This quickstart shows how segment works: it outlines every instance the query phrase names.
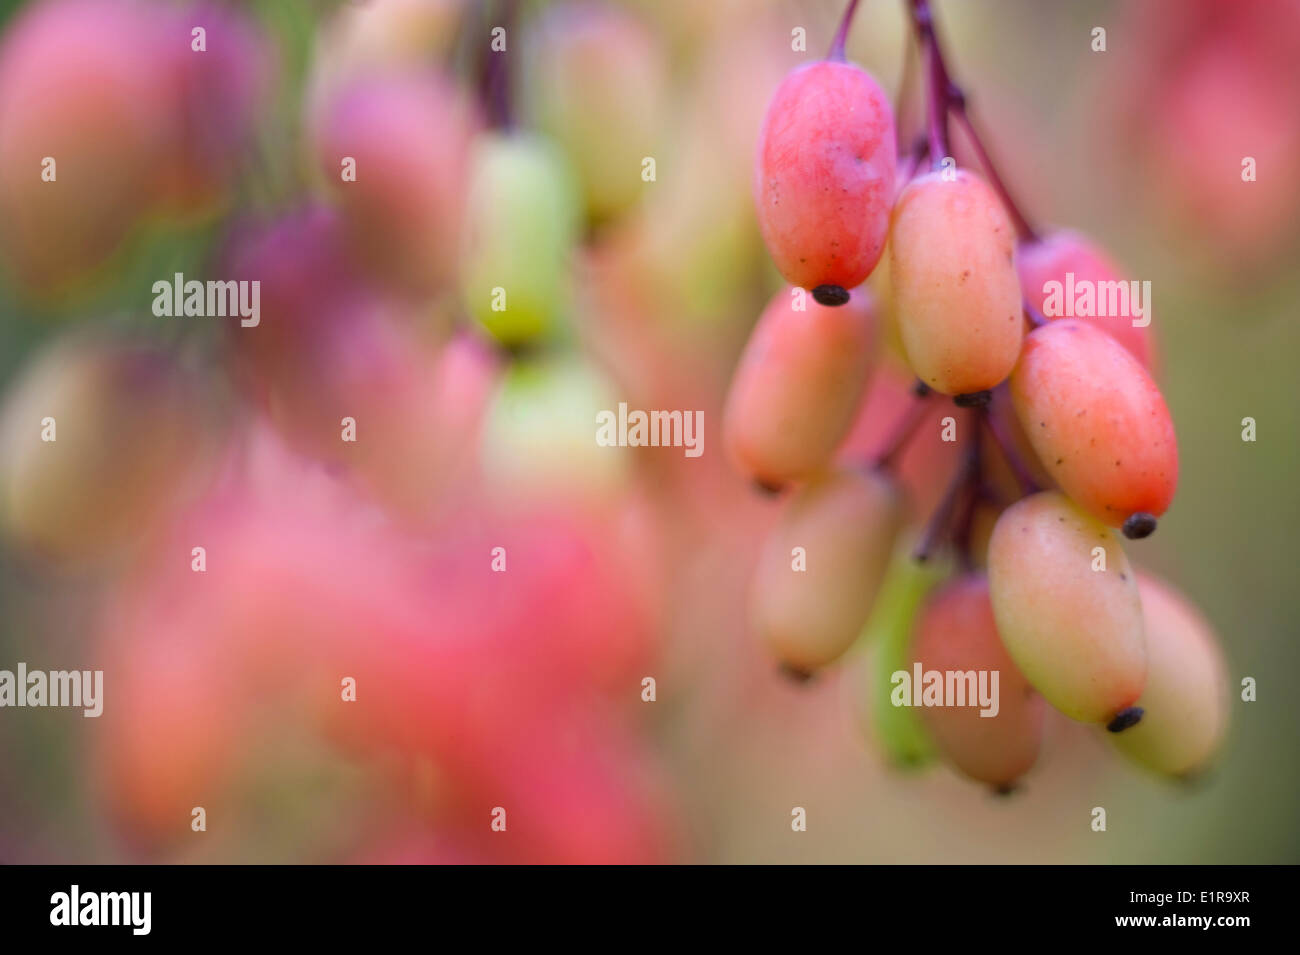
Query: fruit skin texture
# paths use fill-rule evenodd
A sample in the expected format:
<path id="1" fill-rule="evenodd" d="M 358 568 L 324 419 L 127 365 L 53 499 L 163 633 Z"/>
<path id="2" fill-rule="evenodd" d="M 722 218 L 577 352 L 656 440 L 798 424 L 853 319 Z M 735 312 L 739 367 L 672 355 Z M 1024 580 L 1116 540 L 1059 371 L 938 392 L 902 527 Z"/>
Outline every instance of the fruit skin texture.
<path id="1" fill-rule="evenodd" d="M 887 478 L 876 472 L 845 471 L 823 475 L 803 487 L 793 498 L 763 550 L 754 580 L 752 593 L 753 619 L 765 642 L 786 665 L 810 673 L 838 659 L 854 642 L 865 622 L 888 565 L 902 514 L 900 494 Z M 801 546 L 806 554 L 806 571 L 794 571 L 792 549 Z"/>
<path id="2" fill-rule="evenodd" d="M 990 601 L 988 580 L 982 575 L 966 575 L 951 582 L 934 595 L 918 619 L 912 655 L 925 671 L 994 671 L 998 672 L 997 715 L 981 717 L 980 706 L 921 707 L 921 716 L 941 751 L 961 772 L 975 780 L 998 786 L 1010 785 L 1034 765 L 1040 749 L 1045 711 L 1043 701 L 1016 667 L 999 638 Z"/>
<path id="3" fill-rule="evenodd" d="M 778 271 L 792 284 L 810 290 L 825 283 L 852 289 L 863 282 L 881 258 L 889 225 L 889 209 L 893 199 L 896 156 L 894 121 L 886 96 L 874 78 L 859 67 L 845 63 L 825 61 L 798 68 L 785 79 L 770 102 L 759 137 L 754 192 L 761 232 Z"/>
<path id="4" fill-rule="evenodd" d="M 1160 774 L 1183 776 L 1203 768 L 1212 758 L 1225 737 L 1229 716 L 1228 673 L 1220 646 L 1208 622 L 1178 591 L 1146 573 L 1138 575 L 1150 661 L 1147 684 L 1137 705 L 1145 710 L 1142 722 L 1130 729 L 1110 737 L 1117 748 L 1138 763 Z"/>
<path id="5" fill-rule="evenodd" d="M 475 152 L 466 209 L 464 244 L 461 263 L 461 290 L 467 310 L 503 345 L 516 345 L 535 340 L 554 330 L 567 306 L 568 291 L 563 278 L 568 272 L 568 258 L 578 235 L 579 205 L 576 185 L 561 153 L 547 140 L 533 136 L 492 134 L 482 137 Z M 495 288 L 505 289 L 505 309 L 495 312 L 492 307 Z"/>
<path id="6" fill-rule="evenodd" d="M 851 427 L 869 378 L 876 321 L 873 301 L 864 289 L 855 290 L 845 306 L 821 306 L 804 290 L 787 288 L 777 293 L 763 313 L 742 356 L 729 393 L 724 416 L 724 437 L 730 456 L 744 470 L 771 486 L 805 477 L 826 464 Z M 804 310 L 794 307 L 801 298 Z"/>
<path id="7" fill-rule="evenodd" d="M 988 568 L 989 588 L 998 633 L 1017 667 L 1048 702 L 1069 717 L 1084 722 L 1106 722 L 1137 701 L 1146 683 L 1147 659 L 1137 581 L 1116 533 L 1091 517 L 1058 491 L 1046 491 L 1023 499 L 1002 513 L 990 539 Z M 1093 571 L 1095 546 L 1105 549 L 1106 571 Z"/>
<path id="8" fill-rule="evenodd" d="M 1073 273 L 1076 286 L 1083 281 L 1098 283 L 1127 281 L 1120 269 L 1104 251 L 1076 232 L 1062 231 L 1047 236 L 1038 241 L 1021 245 L 1016 251 L 1016 263 L 1025 299 L 1036 306 L 1044 317 L 1054 321 L 1064 316 L 1048 316 L 1043 308 L 1048 296 L 1044 291 L 1045 284 L 1052 281 L 1061 283 L 1063 293 L 1067 273 Z M 1148 371 L 1154 371 L 1155 360 L 1152 325 L 1133 326 L 1132 316 L 1096 316 L 1079 318 L 1106 331 L 1124 346 Z"/>
<path id="9" fill-rule="evenodd" d="M 1015 411 L 1040 461 L 1064 492 L 1091 514 L 1117 528 L 1135 511 L 1159 516 L 1169 508 L 1178 482 L 1178 453 L 1172 418 L 1157 386 L 1141 364 L 1112 337 L 1091 324 L 1076 320 L 1062 320 L 1040 327 L 1026 338 L 1020 359 L 1009 383 Z"/>
<path id="10" fill-rule="evenodd" d="M 953 181 L 945 181 L 937 171 L 915 179 L 900 196 L 894 209 L 890 239 L 890 280 L 894 293 L 898 324 L 907 360 L 919 378 L 936 391 L 954 396 L 992 388 L 1006 378 L 1014 366 L 1023 335 L 1021 291 L 1013 263 L 1014 230 L 996 195 L 979 177 L 960 169 Z"/>

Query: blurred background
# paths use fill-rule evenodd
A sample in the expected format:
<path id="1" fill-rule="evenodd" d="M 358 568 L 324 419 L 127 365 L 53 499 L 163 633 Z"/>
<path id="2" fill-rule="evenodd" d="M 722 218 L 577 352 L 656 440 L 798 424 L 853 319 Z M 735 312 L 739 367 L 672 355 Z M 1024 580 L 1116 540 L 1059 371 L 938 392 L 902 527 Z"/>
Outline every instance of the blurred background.
<path id="1" fill-rule="evenodd" d="M 1176 583 L 1216 626 L 1234 686 L 1255 677 L 1258 702 L 1235 702 L 1220 764 L 1193 785 L 1173 785 L 1125 764 L 1094 729 L 1054 717 L 1040 762 L 1013 797 L 998 798 L 937 763 L 911 772 L 892 768 L 870 726 L 869 648 L 805 686 L 785 681 L 745 624 L 749 573 L 781 505 L 737 476 L 720 448 L 720 408 L 741 346 L 779 279 L 762 250 L 750 195 L 755 140 L 768 97 L 787 71 L 825 55 L 843 5 L 822 0 L 234 1 L 2 0 L 0 33 L 0 669 L 103 669 L 104 715 L 49 708 L 0 709 L 0 862 L 1300 862 L 1300 709 L 1295 556 L 1300 419 L 1293 393 L 1300 294 L 1300 5 L 1289 0 L 937 1 L 948 56 L 995 162 L 1033 223 L 1082 230 L 1153 288 L 1158 375 L 1176 421 L 1182 456 L 1179 496 L 1154 537 L 1128 547 L 1132 560 Z M 705 450 L 598 447 L 594 415 L 622 402 L 634 409 L 703 409 Z M 900 0 L 863 0 L 848 49 L 895 96 L 911 40 Z M 155 315 L 153 284 L 184 279 L 260 281 L 260 319 Z M 846 455 L 869 453 L 886 431 L 907 376 L 888 342 Z M 919 447 L 903 461 L 917 521 L 948 477 L 932 448 Z M 517 298 L 511 326 L 484 308 L 498 266 L 543 304 Z M 1090 831 L 1092 807 L 1107 808 L 1108 832 Z M 901 126 L 917 128 L 919 103 L 908 97 Z M 57 442 L 39 440 L 44 417 L 57 419 Z M 807 832 L 791 831 L 792 808 L 807 809 Z M 493 808 L 506 809 L 507 833 L 491 831 Z M 1242 182 L 1242 158 L 1256 159 L 1257 181 Z"/>

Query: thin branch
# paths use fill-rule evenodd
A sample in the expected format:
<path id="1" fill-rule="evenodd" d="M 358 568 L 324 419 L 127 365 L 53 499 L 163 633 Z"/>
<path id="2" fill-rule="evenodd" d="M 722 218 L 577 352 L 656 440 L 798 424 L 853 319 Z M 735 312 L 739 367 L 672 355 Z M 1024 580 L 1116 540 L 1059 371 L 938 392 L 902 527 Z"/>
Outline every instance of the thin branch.
<path id="1" fill-rule="evenodd" d="M 846 58 L 846 47 L 848 34 L 859 0 L 850 0 L 842 18 L 828 55 L 826 59 L 839 62 L 844 62 Z"/>
<path id="2" fill-rule="evenodd" d="M 980 480 L 979 467 L 980 462 L 978 429 L 974 428 L 967 438 L 962 458 L 928 524 L 913 556 L 919 562 L 926 562 L 949 530 L 956 505 L 959 498 L 969 485 L 978 485 Z"/>
<path id="3" fill-rule="evenodd" d="M 1003 204 L 1011 218 L 1021 242 L 1038 242 L 1037 234 L 1014 200 L 992 161 L 971 119 L 963 96 L 961 102 L 953 105 L 953 112 L 966 135 L 988 180 L 1001 199 Z"/>
<path id="4" fill-rule="evenodd" d="M 925 416 L 930 404 L 929 399 L 932 393 L 928 387 L 918 381 L 914 392 L 915 400 L 908 410 L 901 416 L 894 428 L 891 436 L 874 460 L 874 467 L 878 469 L 888 469 L 894 467 L 898 457 L 911 439 Z"/>
<path id="5" fill-rule="evenodd" d="M 1014 444 L 994 414 L 986 412 L 982 415 L 985 424 L 994 442 L 1012 470 L 1018 482 L 1027 494 L 1033 494 L 1042 489 L 1015 448 Z"/>

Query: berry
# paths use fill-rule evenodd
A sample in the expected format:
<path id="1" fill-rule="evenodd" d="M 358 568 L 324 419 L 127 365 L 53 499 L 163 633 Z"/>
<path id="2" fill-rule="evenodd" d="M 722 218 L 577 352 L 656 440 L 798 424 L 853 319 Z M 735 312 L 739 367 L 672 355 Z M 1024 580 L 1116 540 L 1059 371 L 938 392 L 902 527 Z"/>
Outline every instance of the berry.
<path id="1" fill-rule="evenodd" d="M 900 334 L 908 362 L 922 382 L 945 395 L 962 395 L 993 388 L 1012 372 L 1024 333 L 1020 290 L 1013 264 L 1014 231 L 995 193 L 978 177 L 962 169 L 951 182 L 936 172 L 916 178 L 901 194 L 894 211 L 890 239 L 890 276 Z"/>
<path id="2" fill-rule="evenodd" d="M 902 513 L 900 496 L 891 481 L 878 473 L 846 470 L 819 476 L 795 493 L 765 546 L 754 577 L 751 600 L 756 628 L 781 662 L 802 672 L 813 672 L 841 657 L 853 643 L 865 622 L 888 565 Z"/>
<path id="3" fill-rule="evenodd" d="M 1111 738 L 1117 748 L 1140 765 L 1164 775 L 1183 776 L 1199 771 L 1212 759 L 1224 739 L 1228 720 L 1228 681 L 1226 663 L 1213 631 L 1206 619 L 1174 588 L 1143 572 L 1138 575 L 1149 658 L 1147 683 L 1137 704 L 1145 711 L 1140 724 Z"/>
<path id="4" fill-rule="evenodd" d="M 1068 273 L 1073 273 L 1075 286 L 1082 282 L 1092 283 L 1094 290 L 1104 283 L 1126 281 L 1120 270 L 1105 252 L 1077 232 L 1060 231 L 1035 241 L 1021 244 L 1016 253 L 1016 263 L 1025 300 L 1034 305 L 1044 317 L 1054 321 L 1064 316 L 1047 314 L 1045 306 L 1048 296 L 1044 289 L 1049 282 L 1061 282 L 1063 295 Z M 1132 315 L 1079 317 L 1083 321 L 1095 325 L 1112 335 L 1148 370 L 1154 370 L 1154 345 L 1151 324 L 1134 326 Z"/>
<path id="5" fill-rule="evenodd" d="M 763 313 L 740 360 L 731 385 L 724 416 L 724 439 L 729 453 L 740 468 L 763 483 L 777 486 L 792 480 L 803 479 L 827 463 L 850 429 L 868 381 L 876 322 L 873 301 L 864 289 L 855 290 L 851 303 L 843 307 L 820 306 L 803 290 L 787 288 L 777 293 Z"/>
<path id="6" fill-rule="evenodd" d="M 341 89 L 325 107 L 316 138 L 316 150 L 323 177 L 339 204 L 351 252 L 374 274 L 402 290 L 418 296 L 429 296 L 453 278 L 458 259 L 472 142 L 478 120 L 462 96 L 447 79 L 432 71 L 366 77 Z M 355 160 L 355 180 L 343 179 L 343 159 Z"/>
<path id="7" fill-rule="evenodd" d="M 994 786 L 1009 786 L 1032 767 L 1037 758 L 1043 734 L 1044 702 L 1016 667 L 999 638 L 989 596 L 989 585 L 985 576 L 972 574 L 954 579 L 930 599 L 918 618 L 912 656 L 924 671 L 998 673 L 995 716 L 982 715 L 980 705 L 923 707 L 920 712 L 931 734 L 946 758 L 965 775 Z"/>
<path id="8" fill-rule="evenodd" d="M 933 568 L 911 559 L 910 548 L 900 547 L 883 582 L 862 635 L 862 643 L 869 647 L 870 658 L 867 676 L 868 706 L 862 714 L 866 732 L 883 750 L 890 764 L 900 769 L 917 769 L 932 761 L 936 755 L 935 746 L 916 708 L 892 705 L 893 673 L 910 668 L 913 625 L 919 607 L 939 577 Z"/>
<path id="9" fill-rule="evenodd" d="M 494 133 L 483 136 L 475 153 L 467 203 L 460 289 L 466 308 L 501 345 L 516 346 L 534 342 L 554 332 L 570 305 L 566 276 L 579 222 L 579 201 L 572 175 L 562 156 L 549 141 L 533 136 Z"/>
<path id="10" fill-rule="evenodd" d="M 989 546 L 988 572 L 990 595 L 998 632 L 1016 665 L 1048 702 L 1071 718 L 1085 722 L 1108 722 L 1137 701 L 1146 681 L 1147 661 L 1137 581 L 1118 536 L 1059 492 L 1049 491 L 1030 496 L 1009 507 L 997 522 Z"/>
<path id="11" fill-rule="evenodd" d="M 43 556 L 66 561 L 105 557 L 135 540 L 190 492 L 206 458 L 208 433 L 203 390 L 166 350 L 147 344 L 75 340 L 58 343 L 29 365 L 7 394 L 0 419 L 0 527 L 13 539 Z"/>
<path id="12" fill-rule="evenodd" d="M 1010 389 L 1017 416 L 1040 461 L 1064 492 L 1095 517 L 1112 527 L 1122 527 L 1135 515 L 1141 515 L 1126 528 L 1130 536 L 1144 536 L 1154 530 L 1154 519 L 1166 512 L 1174 494 L 1178 472 L 1178 452 L 1171 416 L 1158 388 L 1142 365 L 1111 336 L 1086 322 L 1062 319 L 1037 329 L 1026 338 L 1021 358 L 1011 378 Z"/>
<path id="13" fill-rule="evenodd" d="M 871 74 L 849 63 L 825 61 L 797 68 L 781 84 L 770 103 L 759 136 L 754 191 L 761 233 L 778 271 L 792 284 L 812 291 L 823 285 L 852 290 L 864 281 L 880 259 L 889 225 L 889 211 L 893 198 L 896 157 L 893 114 L 883 91 Z M 823 290 L 821 301 L 840 296 L 840 291 Z"/>
<path id="14" fill-rule="evenodd" d="M 665 53 L 656 36 L 625 10 L 587 3 L 567 3 L 548 7 L 530 40 L 525 96 L 538 128 L 560 146 L 577 174 L 588 219 L 598 222 L 612 219 L 632 208 L 650 187 L 642 178 L 644 159 L 660 153 L 670 91 Z"/>

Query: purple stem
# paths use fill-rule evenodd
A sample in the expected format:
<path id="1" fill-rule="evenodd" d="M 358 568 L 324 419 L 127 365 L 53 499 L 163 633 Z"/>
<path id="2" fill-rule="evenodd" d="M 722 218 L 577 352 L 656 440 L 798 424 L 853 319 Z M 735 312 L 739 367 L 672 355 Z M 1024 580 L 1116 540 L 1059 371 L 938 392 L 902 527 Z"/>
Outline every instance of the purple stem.
<path id="1" fill-rule="evenodd" d="M 875 459 L 874 466 L 878 469 L 888 469 L 894 466 L 898 457 L 911 439 L 922 421 L 929 406 L 929 398 L 932 393 L 928 392 L 923 395 L 918 395 L 911 406 L 898 421 L 890 438 Z"/>
<path id="2" fill-rule="evenodd" d="M 984 420 L 989 432 L 1026 494 L 1033 494 L 1041 489 L 1015 448 L 1013 443 L 996 417 L 985 409 Z"/>
<path id="3" fill-rule="evenodd" d="M 958 498 L 970 484 L 978 485 L 980 480 L 979 469 L 979 446 L 978 431 L 974 431 L 967 439 L 962 459 L 929 522 L 914 555 L 914 560 L 925 562 L 948 530 Z"/>
<path id="4" fill-rule="evenodd" d="M 1048 324 L 1049 320 L 1042 314 L 1040 310 L 1026 299 L 1022 301 L 1024 311 L 1034 327 L 1038 328 Z"/>
<path id="5" fill-rule="evenodd" d="M 1020 240 L 1024 242 L 1038 242 L 1038 236 L 1013 199 L 1002 178 L 992 162 L 963 102 L 952 109 L 966 134 L 987 177 L 1012 219 Z"/>
<path id="6" fill-rule="evenodd" d="M 842 62 L 846 60 L 846 49 L 847 39 L 852 20 L 856 12 L 859 0 L 849 0 L 848 4 L 832 43 L 827 59 L 833 61 Z"/>

